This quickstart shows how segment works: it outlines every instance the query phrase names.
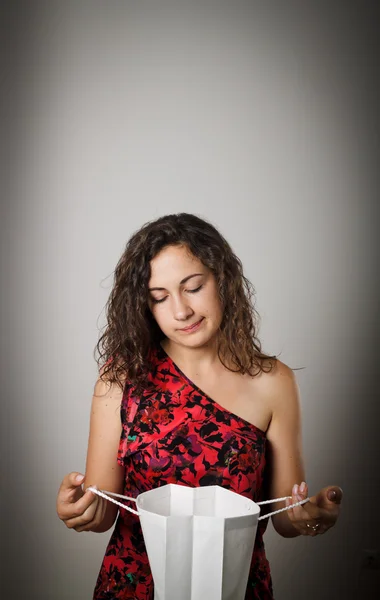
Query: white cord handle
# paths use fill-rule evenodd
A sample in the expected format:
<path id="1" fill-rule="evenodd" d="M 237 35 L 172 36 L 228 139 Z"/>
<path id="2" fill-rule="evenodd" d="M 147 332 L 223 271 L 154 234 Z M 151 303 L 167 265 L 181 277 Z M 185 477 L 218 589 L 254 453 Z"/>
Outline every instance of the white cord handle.
<path id="1" fill-rule="evenodd" d="M 303 500 L 290 505 L 285 507 L 269 513 L 260 517 L 259 518 L 258 520 L 264 519 L 272 516 L 279 513 L 290 509 L 296 506 L 299 506 L 309 501 L 310 499 L 308 496 L 307 498 Z M 292 498 L 292 496 L 285 496 L 287 497 L 280 498 L 273 500 L 268 500 L 257 502 L 256 504 L 260 505 L 282 501 L 284 501 L 289 498 Z"/>
<path id="2" fill-rule="evenodd" d="M 138 516 L 139 516 L 139 512 L 108 496 L 112 496 L 126 500 L 128 500 L 136 503 L 136 499 L 111 492 L 97 489 L 93 487 L 86 488 L 89 490 L 103 498 L 112 502 L 118 506 Z M 310 500 L 309 496 L 308 498 L 280 509 L 259 517 L 258 521 L 259 520 L 271 517 L 273 515 L 288 510 L 293 507 L 302 505 Z M 282 501 L 284 501 L 289 498 L 292 498 L 292 496 L 285 496 L 287 497 L 280 498 L 273 500 L 268 500 L 262 501 L 255 503 L 258 505 L 267 504 Z"/>
<path id="3" fill-rule="evenodd" d="M 102 491 L 90 486 L 86 491 L 89 490 L 103 498 L 112 502 L 122 508 L 127 510 L 135 515 L 139 516 L 139 512 L 135 510 L 108 496 L 113 496 L 137 503 L 135 498 L 127 497 L 122 495 L 107 491 Z"/>

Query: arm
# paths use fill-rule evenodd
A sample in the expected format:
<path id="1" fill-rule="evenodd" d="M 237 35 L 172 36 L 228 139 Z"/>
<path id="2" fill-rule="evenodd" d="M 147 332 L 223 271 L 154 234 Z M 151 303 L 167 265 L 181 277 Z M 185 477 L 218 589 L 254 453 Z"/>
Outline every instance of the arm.
<path id="1" fill-rule="evenodd" d="M 117 384 L 110 384 L 98 379 L 96 383 L 92 400 L 88 446 L 86 464 L 86 471 L 84 488 L 91 486 L 117 493 L 122 493 L 124 478 L 124 468 L 117 463 L 117 456 L 122 426 L 120 416 L 120 409 L 123 392 Z M 96 517 L 91 526 L 91 531 L 104 532 L 113 526 L 118 510 L 117 506 L 110 502 L 103 500 L 101 510 L 97 511 Z"/>
<path id="2" fill-rule="evenodd" d="M 304 481 L 305 475 L 302 452 L 301 417 L 300 402 L 298 386 L 292 370 L 280 361 L 277 361 L 275 368 L 269 375 L 270 380 L 269 387 L 272 407 L 272 418 L 267 432 L 268 452 L 269 486 L 269 498 L 277 498 L 292 495 L 292 490 L 295 483 L 300 483 Z M 288 511 L 272 516 L 272 522 L 276 531 L 284 537 L 294 537 L 300 534 L 289 518 Z M 284 502 L 273 504 L 273 511 L 284 507 Z"/>
<path id="3" fill-rule="evenodd" d="M 122 494 L 124 475 L 124 469 L 117 462 L 117 454 L 121 431 L 120 408 L 123 392 L 117 384 L 104 383 L 100 378 L 96 382 L 92 400 L 85 480 L 84 488 L 91 486 Z M 59 489 L 57 500 L 57 512 L 59 517 L 68 528 L 74 529 L 78 532 L 85 531 L 103 532 L 109 529 L 114 523 L 118 510 L 116 506 L 90 491 L 83 491 L 81 485 L 85 477 L 74 471 L 65 477 Z"/>
<path id="4" fill-rule="evenodd" d="M 301 423 L 299 392 L 295 377 L 291 369 L 278 360 L 269 385 L 273 409 L 271 422 L 267 432 L 268 447 L 269 485 L 269 493 L 271 498 L 291 496 L 286 505 L 295 503 L 308 497 L 308 487 L 306 483 L 302 456 Z M 334 525 L 338 518 L 343 494 L 341 489 L 337 486 L 329 486 L 324 488 L 304 504 L 272 516 L 272 522 L 276 531 L 284 537 L 294 537 L 301 534 L 313 536 L 324 533 Z M 274 504 L 273 510 L 284 507 L 283 503 Z"/>

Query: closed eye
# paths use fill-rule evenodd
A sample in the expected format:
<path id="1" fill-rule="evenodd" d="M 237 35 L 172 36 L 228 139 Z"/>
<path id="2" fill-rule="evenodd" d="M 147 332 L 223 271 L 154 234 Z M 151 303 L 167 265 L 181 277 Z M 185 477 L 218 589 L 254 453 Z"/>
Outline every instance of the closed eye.
<path id="1" fill-rule="evenodd" d="M 198 288 L 190 290 L 186 290 L 190 293 L 195 293 L 199 291 L 200 291 L 200 290 L 203 286 L 203 284 L 201 284 Z"/>
<path id="2" fill-rule="evenodd" d="M 156 299 L 152 297 L 151 300 L 153 304 L 161 303 L 165 301 L 167 297 L 167 296 L 163 298 L 158 300 L 159 299 Z"/>
<path id="3" fill-rule="evenodd" d="M 165 301 L 167 297 L 166 295 L 164 298 L 160 299 L 156 299 L 152 297 L 151 298 L 152 303 L 155 304 L 161 303 Z M 202 283 L 199 287 L 191 290 L 185 290 L 189 293 L 195 293 L 201 290 L 203 286 L 203 284 Z"/>

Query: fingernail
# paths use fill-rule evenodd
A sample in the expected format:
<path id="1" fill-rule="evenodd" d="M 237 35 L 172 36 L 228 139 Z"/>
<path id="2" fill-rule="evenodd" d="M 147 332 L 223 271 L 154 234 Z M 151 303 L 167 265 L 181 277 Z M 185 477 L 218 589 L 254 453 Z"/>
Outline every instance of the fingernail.
<path id="1" fill-rule="evenodd" d="M 304 482 L 302 482 L 300 486 L 299 490 L 301 493 L 305 492 L 306 488 L 306 483 Z"/>
<path id="2" fill-rule="evenodd" d="M 296 496 L 298 493 L 298 485 L 296 484 L 295 483 L 292 489 L 292 494 Z"/>
<path id="3" fill-rule="evenodd" d="M 331 501 L 335 501 L 337 495 L 335 490 L 330 490 L 328 493 L 328 499 Z"/>
<path id="4" fill-rule="evenodd" d="M 79 474 L 79 475 L 76 476 L 75 480 L 79 482 L 80 481 L 84 479 L 84 475 Z"/>

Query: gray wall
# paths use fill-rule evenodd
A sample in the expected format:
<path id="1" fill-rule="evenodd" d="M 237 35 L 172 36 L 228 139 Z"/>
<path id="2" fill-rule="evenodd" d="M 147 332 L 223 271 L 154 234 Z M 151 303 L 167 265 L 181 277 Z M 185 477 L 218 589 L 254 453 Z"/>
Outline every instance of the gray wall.
<path id="1" fill-rule="evenodd" d="M 2 465 L 3 471 L 2 526 L 4 598 L 35 598 L 41 600 L 89 600 L 109 534 L 80 534 L 67 530 L 55 514 L 55 497 L 64 473 L 84 470 L 91 396 L 97 370 L 92 353 L 105 318 L 103 308 L 111 289 L 113 270 L 129 235 L 146 221 L 169 212 L 192 211 L 212 220 L 229 239 L 257 290 L 257 307 L 262 316 L 261 335 L 265 351 L 277 353 L 291 367 L 305 367 L 297 373 L 302 395 L 305 458 L 311 494 L 331 482 L 341 485 L 345 493 L 341 519 L 333 531 L 316 538 L 282 539 L 269 527 L 266 537 L 277 600 L 370 599 L 378 573 L 359 571 L 361 549 L 379 547 L 375 495 L 378 468 L 373 458 L 377 429 L 374 341 L 378 325 L 375 302 L 375 159 L 377 90 L 373 79 L 377 57 L 374 3 L 318 2 L 47 2 L 13 3 L 8 14 L 8 60 L 4 87 L 9 102 L 4 123 L 9 129 L 11 143 L 3 161 L 10 189 L 2 213 Z"/>

